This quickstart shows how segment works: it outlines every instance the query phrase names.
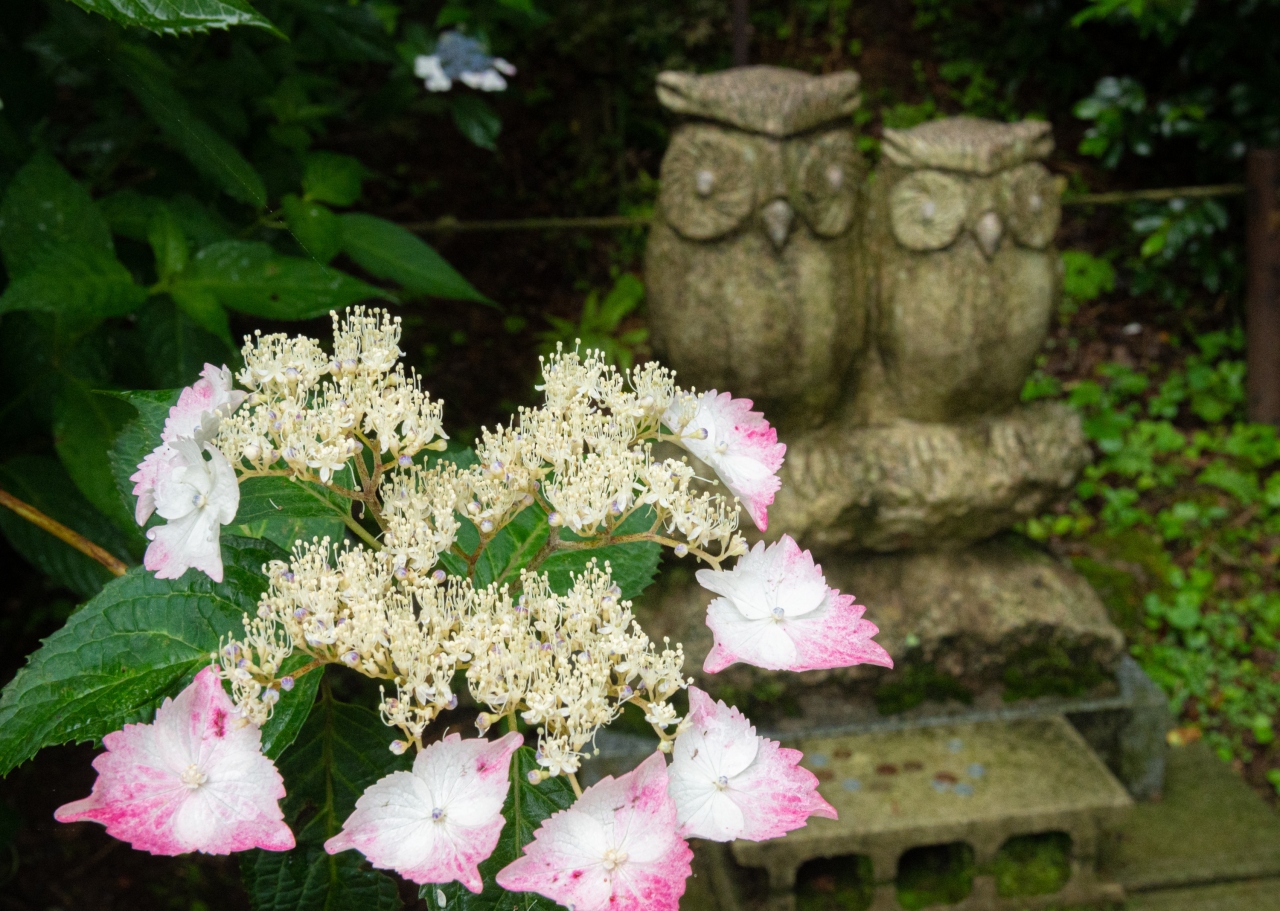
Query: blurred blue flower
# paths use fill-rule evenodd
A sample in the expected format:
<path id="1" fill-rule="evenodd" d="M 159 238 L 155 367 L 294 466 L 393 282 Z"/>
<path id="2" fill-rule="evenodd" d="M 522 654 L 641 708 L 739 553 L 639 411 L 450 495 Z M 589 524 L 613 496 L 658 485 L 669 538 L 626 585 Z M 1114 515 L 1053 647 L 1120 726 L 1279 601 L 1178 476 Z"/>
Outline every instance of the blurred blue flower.
<path id="1" fill-rule="evenodd" d="M 455 78 L 472 89 L 483 91 L 502 91 L 508 86 L 505 77 L 516 74 L 516 68 L 504 59 L 489 55 L 482 42 L 455 31 L 443 32 L 438 38 L 435 54 L 415 57 L 414 68 L 415 74 L 424 80 L 426 88 L 434 93 L 451 90 Z"/>

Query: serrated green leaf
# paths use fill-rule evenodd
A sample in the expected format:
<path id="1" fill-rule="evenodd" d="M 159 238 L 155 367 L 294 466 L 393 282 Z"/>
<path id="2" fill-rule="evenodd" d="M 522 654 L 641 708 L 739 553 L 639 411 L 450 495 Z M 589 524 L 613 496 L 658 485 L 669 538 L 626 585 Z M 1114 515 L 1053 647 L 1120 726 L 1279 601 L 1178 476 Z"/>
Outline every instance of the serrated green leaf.
<path id="1" fill-rule="evenodd" d="M 491 303 L 437 253 L 419 238 L 398 225 L 377 217 L 360 213 L 349 213 L 341 216 L 343 248 L 359 265 L 373 275 L 398 282 L 411 292 L 437 297 Z"/>
<path id="2" fill-rule="evenodd" d="M 137 326 L 142 345 L 147 354 L 146 368 L 151 384 L 157 387 L 170 388 L 188 385 L 196 379 L 205 363 L 226 364 L 235 369 L 239 363 L 238 352 L 223 340 L 201 328 L 192 318 L 166 298 L 158 296 L 140 311 Z"/>
<path id="3" fill-rule="evenodd" d="M 141 46 L 124 44 L 118 48 L 113 62 L 118 76 L 168 140 L 188 159 L 195 169 L 218 184 L 221 189 L 234 198 L 261 209 L 267 204 L 267 193 L 262 178 L 227 139 L 194 114 L 184 97 L 174 88 L 175 77 L 155 54 Z M 188 3 L 206 2 L 214 4 L 218 0 L 176 0 Z"/>
<path id="4" fill-rule="evenodd" d="M 54 401 L 53 420 L 54 445 L 59 457 L 75 484 L 91 504 L 128 533 L 138 534 L 132 514 L 118 490 L 109 455 L 114 439 L 133 416 L 129 405 L 113 397 L 96 392 L 79 379 L 64 373 L 61 378 L 59 393 Z"/>
<path id="5" fill-rule="evenodd" d="M 11 311 L 35 311 L 56 313 L 73 321 L 87 323 L 113 316 L 122 316 L 139 308 L 148 298 L 148 290 L 135 284 L 131 275 L 111 252 L 76 244 L 68 244 L 50 250 L 41 257 L 36 265 L 13 280 L 0 298 L 0 313 Z"/>
<path id="6" fill-rule="evenodd" d="M 389 298 L 386 293 L 353 277 L 310 260 L 278 255 L 265 243 L 231 240 L 214 244 L 198 251 L 189 268 L 174 281 L 174 294 L 190 289 L 212 294 L 226 308 L 264 318 L 294 320 L 313 318 L 369 298 Z"/>
<path id="7" fill-rule="evenodd" d="M 136 413 L 112 440 L 108 460 L 116 489 L 128 508 L 133 509 L 136 501 L 132 491 L 134 484 L 130 479 L 147 455 L 160 445 L 162 431 L 170 409 L 175 405 L 180 393 L 180 389 L 131 391 L 115 393 L 116 397 L 133 407 Z"/>
<path id="8" fill-rule="evenodd" d="M 622 598 L 635 599 L 653 582 L 661 556 L 661 546 L 652 542 L 630 542 L 581 551 L 564 551 L 554 554 L 543 563 L 540 569 L 548 575 L 552 590 L 561 593 L 567 592 L 573 583 L 573 577 L 585 571 L 589 562 L 594 558 L 602 567 L 608 562 L 612 578 L 622 591 Z"/>
<path id="9" fill-rule="evenodd" d="M 501 131 L 501 119 L 488 103 L 475 94 L 459 94 L 452 97 L 451 112 L 455 125 L 462 134 L 475 145 L 489 151 L 496 151 L 496 141 Z"/>
<path id="10" fill-rule="evenodd" d="M 290 232 L 307 253 L 323 264 L 329 263 L 342 248 L 342 228 L 340 219 L 326 207 L 317 202 L 305 201 L 290 193 L 282 199 L 282 209 Z"/>
<path id="11" fill-rule="evenodd" d="M 492 855 L 478 866 L 485 888 L 477 896 L 455 881 L 443 886 L 427 885 L 422 887 L 420 895 L 435 906 L 436 902 L 435 891 L 440 888 L 445 897 L 444 907 L 450 911 L 551 911 L 560 907 L 554 901 L 534 893 L 509 893 L 496 884 L 496 873 L 522 855 L 537 829 L 547 817 L 571 806 L 575 799 L 571 786 L 563 777 L 555 777 L 534 785 L 529 782 L 527 773 L 539 768 L 533 750 L 522 746 L 512 758 L 510 777 L 511 784 L 502 810 L 505 821 L 498 843 Z"/>
<path id="12" fill-rule="evenodd" d="M 278 763 L 288 793 L 282 805 L 286 821 L 294 830 L 298 847 L 288 852 L 251 851 L 245 855 L 241 867 L 254 911 L 394 911 L 402 906 L 394 880 L 369 868 L 367 862 L 353 849 L 331 857 L 323 850 L 323 842 L 337 833 L 366 788 L 387 774 L 411 766 L 411 756 L 394 756 L 388 748 L 395 735 L 374 712 L 359 706 L 337 703 L 324 691 L 298 738 Z"/>
<path id="13" fill-rule="evenodd" d="M 102 15 L 122 25 L 139 27 L 163 35 L 182 35 L 206 32 L 212 29 L 227 29 L 233 26 L 249 26 L 263 29 L 284 37 L 274 25 L 242 0 L 71 0 L 84 10 Z"/>
<path id="14" fill-rule="evenodd" d="M 542 565 L 541 570 L 547 574 L 553 591 L 560 593 L 566 593 L 573 584 L 573 576 L 581 574 L 593 558 L 602 566 L 608 561 L 612 577 L 621 590 L 624 598 L 635 599 L 653 582 L 661 556 L 661 546 L 653 542 L 629 542 L 624 544 L 611 544 L 589 550 L 573 551 L 560 551 L 551 555 Z M 645 533 L 652 527 L 655 516 L 651 507 L 644 507 L 633 512 L 613 532 L 617 536 Z M 562 536 L 573 537 L 563 531 Z"/>
<path id="15" fill-rule="evenodd" d="M 13 178 L 0 205 L 0 252 L 11 278 L 17 278 L 33 270 L 52 250 L 71 245 L 112 256 L 113 248 L 110 230 L 105 219 L 95 206 L 86 189 L 79 183 L 54 159 L 46 153 L 37 153 Z"/>
<path id="16" fill-rule="evenodd" d="M 346 527 L 343 518 L 350 508 L 350 502 L 324 489 L 283 477 L 246 478 L 240 485 L 241 499 L 234 526 L 238 533 L 254 537 L 265 537 L 289 551 L 296 540 L 308 541 L 315 537 L 328 537 L 335 543 L 342 541 Z"/>
<path id="17" fill-rule="evenodd" d="M 126 536 L 88 502 L 78 491 L 60 464 L 52 458 L 23 454 L 0 465 L 0 487 L 125 561 L 132 560 Z M 0 530 L 19 554 L 47 576 L 83 597 L 94 596 L 113 576 L 104 566 L 9 510 L 0 508 Z"/>
<path id="18" fill-rule="evenodd" d="M 363 181 L 368 172 L 358 160 L 350 156 L 324 151 L 317 151 L 306 154 L 302 184 L 306 199 L 344 207 L 352 205 L 361 195 Z"/>
<path id="19" fill-rule="evenodd" d="M 222 540 L 225 580 L 217 584 L 198 571 L 188 570 L 179 580 L 161 580 L 139 567 L 110 582 L 40 646 L 0 695 L 0 774 L 5 774 L 46 746 L 74 741 L 98 740 L 129 722 L 147 721 L 164 696 L 174 696 L 206 664 L 223 635 L 243 633 L 242 616 L 254 612 L 267 583 L 259 567 L 283 554 L 269 543 L 227 536 Z"/>

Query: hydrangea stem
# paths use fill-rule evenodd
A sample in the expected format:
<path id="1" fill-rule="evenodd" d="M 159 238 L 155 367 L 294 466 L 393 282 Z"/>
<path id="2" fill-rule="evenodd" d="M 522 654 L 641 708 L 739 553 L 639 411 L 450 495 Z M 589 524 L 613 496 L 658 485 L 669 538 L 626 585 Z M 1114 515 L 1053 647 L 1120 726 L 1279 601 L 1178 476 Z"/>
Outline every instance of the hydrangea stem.
<path id="1" fill-rule="evenodd" d="M 0 504 L 10 509 L 22 518 L 54 536 L 104 566 L 116 576 L 123 576 L 129 568 L 126 564 L 100 546 L 0 488 Z"/>

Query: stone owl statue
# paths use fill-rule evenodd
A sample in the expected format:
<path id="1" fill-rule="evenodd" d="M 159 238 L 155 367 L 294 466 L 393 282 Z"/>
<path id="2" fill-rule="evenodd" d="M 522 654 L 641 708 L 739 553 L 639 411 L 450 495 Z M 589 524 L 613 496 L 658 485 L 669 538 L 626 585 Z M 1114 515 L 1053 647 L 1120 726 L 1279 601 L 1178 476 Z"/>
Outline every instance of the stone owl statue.
<path id="1" fill-rule="evenodd" d="M 682 382 L 702 388 L 716 388 L 751 398 L 782 426 L 801 429 L 822 423 L 841 396 L 851 363 L 865 341 L 866 297 L 862 252 L 856 238 L 865 188 L 866 167 L 855 143 L 850 116 L 860 102 L 858 74 L 849 71 L 818 77 L 764 65 L 701 76 L 667 71 L 658 77 L 658 97 L 664 106 L 682 116 L 661 166 L 661 188 L 646 255 L 646 277 L 654 345 L 667 362 L 679 371 Z"/>
<path id="2" fill-rule="evenodd" d="M 1003 412 L 1014 406 L 1048 330 L 1059 287 L 1058 257 L 1050 245 L 1060 220 L 1062 183 L 1039 162 L 1053 149 L 1048 122 L 997 123 L 967 116 L 926 123 L 908 130 L 884 130 L 882 163 L 874 181 L 867 214 L 875 315 L 874 352 L 858 393 L 860 421 L 875 425 L 900 418 L 929 422 L 954 422 Z"/>

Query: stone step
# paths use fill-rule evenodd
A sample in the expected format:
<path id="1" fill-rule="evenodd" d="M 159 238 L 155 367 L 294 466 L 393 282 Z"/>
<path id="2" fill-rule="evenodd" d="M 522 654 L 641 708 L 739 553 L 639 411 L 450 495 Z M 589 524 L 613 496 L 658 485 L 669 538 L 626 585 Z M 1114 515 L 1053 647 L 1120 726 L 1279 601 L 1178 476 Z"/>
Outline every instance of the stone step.
<path id="1" fill-rule="evenodd" d="M 762 843 L 736 842 L 731 855 L 741 865 L 766 870 L 774 908 L 794 908 L 793 889 L 799 868 L 809 860 L 857 855 L 869 858 L 875 887 L 874 910 L 897 909 L 895 881 L 901 856 L 913 848 L 958 843 L 969 846 L 978 871 L 970 896 L 953 908 L 1029 907 L 1051 901 L 1076 903 L 1120 898 L 1120 890 L 1096 877 L 1097 842 L 1103 824 L 1114 824 L 1133 804 L 1123 787 L 1065 718 L 1060 716 L 1011 722 L 984 722 L 845 736 L 801 738 L 794 744 L 805 752 L 805 765 L 819 777 L 821 794 L 841 813 L 838 821 L 819 819 L 781 839 Z M 999 899 L 990 869 L 1001 846 L 1012 837 L 1050 832 L 1065 832 L 1071 839 L 1071 874 L 1063 890 L 1043 899 Z"/>
<path id="2" fill-rule="evenodd" d="M 1103 855 L 1103 872 L 1133 893 L 1178 886 L 1280 876 L 1280 816 L 1262 801 L 1229 766 L 1218 759 L 1202 742 L 1169 750 L 1162 800 L 1139 804 L 1120 821 Z"/>
<path id="3" fill-rule="evenodd" d="M 1132 895 L 1125 904 L 1125 911 L 1280 911 L 1280 878 L 1273 878 L 1160 890 Z"/>

